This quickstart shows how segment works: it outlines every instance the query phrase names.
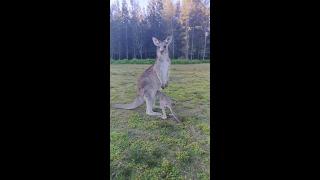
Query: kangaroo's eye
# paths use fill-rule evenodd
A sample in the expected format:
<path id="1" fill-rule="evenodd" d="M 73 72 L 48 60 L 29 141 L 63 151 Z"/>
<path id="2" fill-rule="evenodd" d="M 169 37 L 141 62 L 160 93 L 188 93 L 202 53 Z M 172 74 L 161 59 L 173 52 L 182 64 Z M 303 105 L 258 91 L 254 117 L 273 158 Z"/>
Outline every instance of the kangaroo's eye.
<path id="1" fill-rule="evenodd" d="M 166 48 L 166 46 L 163 47 Z"/>

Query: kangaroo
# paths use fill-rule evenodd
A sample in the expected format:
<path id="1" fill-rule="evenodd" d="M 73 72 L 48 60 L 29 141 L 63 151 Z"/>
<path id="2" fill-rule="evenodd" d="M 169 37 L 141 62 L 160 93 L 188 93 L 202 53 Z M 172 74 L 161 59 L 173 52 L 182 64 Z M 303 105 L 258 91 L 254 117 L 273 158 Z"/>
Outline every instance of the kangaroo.
<path id="1" fill-rule="evenodd" d="M 167 118 L 165 110 L 166 108 L 170 109 L 171 112 L 174 117 L 177 121 L 178 123 L 182 123 L 176 116 L 172 109 L 172 107 L 171 102 L 169 97 L 162 92 L 161 91 L 157 91 L 156 95 L 156 99 L 159 99 L 160 104 L 160 108 L 161 108 L 163 113 L 160 117 L 163 119 L 166 119 Z"/>
<path id="2" fill-rule="evenodd" d="M 156 96 L 156 92 L 162 88 L 163 89 L 168 86 L 169 82 L 170 69 L 171 61 L 168 54 L 168 47 L 172 40 L 173 36 L 170 35 L 162 42 L 154 37 L 152 38 L 153 42 L 157 48 L 157 57 L 156 62 L 143 72 L 138 81 L 138 93 L 136 97 L 135 101 L 130 104 L 114 104 L 110 105 L 111 108 L 130 109 L 134 109 L 140 106 L 146 100 L 146 114 L 151 115 L 156 115 L 160 116 L 162 114 L 152 110 L 157 107 L 155 106 Z"/>

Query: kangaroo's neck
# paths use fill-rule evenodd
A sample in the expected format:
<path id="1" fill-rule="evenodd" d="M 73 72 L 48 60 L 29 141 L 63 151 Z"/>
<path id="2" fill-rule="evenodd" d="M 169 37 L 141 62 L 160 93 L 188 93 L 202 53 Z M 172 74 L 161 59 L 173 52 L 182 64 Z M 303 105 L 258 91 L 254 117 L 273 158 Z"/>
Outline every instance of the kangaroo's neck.
<path id="1" fill-rule="evenodd" d="M 157 51 L 157 61 L 170 61 L 170 60 L 168 52 L 159 53 L 161 52 L 159 51 Z"/>

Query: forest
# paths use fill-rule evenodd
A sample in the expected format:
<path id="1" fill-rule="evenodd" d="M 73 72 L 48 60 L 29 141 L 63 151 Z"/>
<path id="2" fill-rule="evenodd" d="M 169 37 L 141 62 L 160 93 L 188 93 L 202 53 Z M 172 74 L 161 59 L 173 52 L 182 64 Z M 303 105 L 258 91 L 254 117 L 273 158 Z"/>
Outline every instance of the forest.
<path id="1" fill-rule="evenodd" d="M 110 5 L 110 59 L 114 60 L 129 59 L 145 59 L 149 58 L 154 59 L 156 58 L 156 48 L 152 41 L 152 37 L 155 37 L 160 40 L 164 40 L 168 36 L 172 34 L 174 38 L 169 47 L 169 57 L 172 59 L 201 59 L 199 60 L 210 59 L 210 0 L 149 0 L 147 7 L 145 8 L 140 7 L 138 0 L 130 0 L 129 4 L 124 0 L 120 2 L 117 0 Z"/>

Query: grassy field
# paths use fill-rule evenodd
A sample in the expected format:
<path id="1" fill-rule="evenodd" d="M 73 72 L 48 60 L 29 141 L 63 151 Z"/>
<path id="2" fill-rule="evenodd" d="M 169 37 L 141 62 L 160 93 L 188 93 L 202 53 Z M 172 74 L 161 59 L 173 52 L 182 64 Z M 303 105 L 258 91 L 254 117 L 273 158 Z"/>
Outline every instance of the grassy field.
<path id="1" fill-rule="evenodd" d="M 138 108 L 133 110 L 115 109 L 110 109 L 110 179 L 196 179 L 210 179 L 210 84 L 209 80 L 210 70 L 210 64 L 195 64 L 183 65 L 175 64 L 171 65 L 171 73 L 169 86 L 161 91 L 169 96 L 173 105 L 173 109 L 180 120 L 184 121 L 183 125 L 178 124 L 173 117 L 169 117 L 165 120 L 155 116 L 146 115 L 146 104 L 144 103 Z M 142 72 L 151 65 L 119 64 L 110 64 L 110 103 L 132 103 L 137 94 L 137 81 Z M 160 108 L 153 110 L 161 113 Z M 166 110 L 167 114 L 170 114 L 170 110 Z M 156 105 L 160 104 L 156 101 Z"/>

